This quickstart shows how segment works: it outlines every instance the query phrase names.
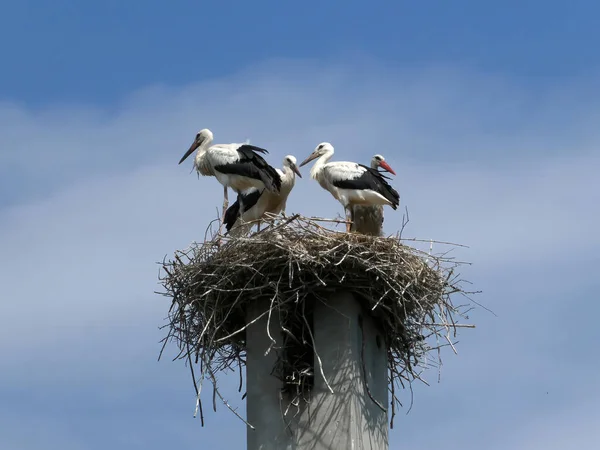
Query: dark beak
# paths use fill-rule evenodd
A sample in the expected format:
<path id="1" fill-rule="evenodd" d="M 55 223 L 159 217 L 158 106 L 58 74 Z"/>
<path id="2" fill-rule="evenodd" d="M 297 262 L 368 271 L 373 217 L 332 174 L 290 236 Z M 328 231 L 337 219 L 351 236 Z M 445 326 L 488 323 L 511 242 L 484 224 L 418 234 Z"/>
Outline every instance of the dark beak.
<path id="1" fill-rule="evenodd" d="M 195 139 L 194 141 L 188 150 L 184 155 L 179 162 L 179 164 L 180 164 L 190 156 L 200 145 L 202 141 L 199 139 Z"/>
<path id="2" fill-rule="evenodd" d="M 292 169 L 296 174 L 297 175 L 301 178 L 302 178 L 302 176 L 296 164 L 291 164 L 291 167 Z"/>
<path id="3" fill-rule="evenodd" d="M 396 175 L 395 171 L 386 163 L 388 162 L 382 161 L 381 161 L 379 165 L 382 168 L 386 171 L 393 174 L 394 175 Z"/>
<path id="4" fill-rule="evenodd" d="M 299 167 L 301 167 L 305 165 L 316 158 L 317 158 L 318 154 L 314 152 L 312 154 L 299 165 Z"/>

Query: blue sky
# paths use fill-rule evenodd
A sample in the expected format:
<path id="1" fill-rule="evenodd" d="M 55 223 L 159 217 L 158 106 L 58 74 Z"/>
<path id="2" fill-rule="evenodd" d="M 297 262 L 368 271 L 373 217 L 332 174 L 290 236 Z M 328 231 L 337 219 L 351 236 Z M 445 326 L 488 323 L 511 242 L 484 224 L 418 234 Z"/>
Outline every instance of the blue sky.
<path id="1" fill-rule="evenodd" d="M 167 8 L 164 1 L 148 0 L 86 2 L 67 0 L 48 2 L 34 0 L 4 1 L 0 2 L 0 49 L 3 56 L 3 69 L 0 75 L 0 98 L 41 106 L 51 103 L 89 103 L 110 105 L 140 87 L 158 83 L 176 86 L 210 78 L 226 77 L 243 68 L 274 58 L 313 58 L 321 61 L 356 58 L 363 54 L 383 60 L 390 66 L 418 68 L 435 63 L 458 65 L 488 72 L 512 75 L 521 78 L 535 78 L 537 84 L 575 76 L 587 76 L 598 69 L 600 60 L 594 44 L 598 34 L 598 7 L 593 1 L 517 0 L 490 3 L 475 0 L 414 2 L 310 1 L 291 3 L 272 0 L 255 2 L 199 2 L 184 0 L 171 2 Z"/>
<path id="2" fill-rule="evenodd" d="M 191 165 L 176 165 L 198 128 L 210 127 L 218 142 L 250 141 L 270 149 L 269 161 L 277 167 L 288 152 L 303 160 L 321 140 L 334 143 L 337 159 L 368 161 L 374 153 L 383 153 L 398 174 L 394 181 L 411 216 L 406 236 L 467 244 L 456 256 L 474 262 L 463 274 L 485 293 L 477 299 L 496 312 L 497 318 L 480 309 L 470 316 L 479 328 L 460 333 L 459 355 L 445 354 L 440 384 L 435 371 L 425 374 L 432 387 L 417 386 L 412 413 L 397 417 L 390 448 L 430 448 L 436 445 L 465 449 L 558 449 L 597 446 L 600 392 L 594 376 L 600 369 L 596 323 L 600 240 L 598 234 L 600 115 L 598 6 L 591 2 L 439 2 L 334 2 L 210 4 L 147 2 L 0 1 L 0 233 L 2 297 L 0 301 L 0 448 L 9 449 L 192 448 L 244 448 L 245 427 L 223 408 L 207 417 L 206 429 L 193 419 L 194 398 L 188 372 L 182 364 L 156 360 L 167 303 L 157 295 L 157 261 L 199 238 L 221 202 L 222 191 L 215 180 L 190 175 Z M 337 215 L 341 208 L 307 176 L 293 190 L 287 210 L 311 215 Z M 386 232 L 399 229 L 401 214 L 386 212 Z M 236 404 L 234 380 L 224 379 L 225 391 Z"/>

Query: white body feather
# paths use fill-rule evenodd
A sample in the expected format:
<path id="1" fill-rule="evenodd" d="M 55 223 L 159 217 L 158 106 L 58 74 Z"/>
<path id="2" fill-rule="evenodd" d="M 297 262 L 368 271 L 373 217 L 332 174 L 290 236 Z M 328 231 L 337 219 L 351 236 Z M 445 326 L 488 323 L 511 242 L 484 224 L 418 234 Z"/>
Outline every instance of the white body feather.
<path id="1" fill-rule="evenodd" d="M 382 195 L 370 189 L 344 189 L 334 186 L 333 182 L 336 180 L 350 180 L 355 179 L 363 175 L 366 169 L 358 164 L 353 162 L 328 162 L 334 154 L 333 146 L 320 156 L 313 166 L 310 173 L 312 178 L 316 180 L 324 189 L 328 191 L 345 207 L 352 205 L 391 205 L 392 203 Z"/>

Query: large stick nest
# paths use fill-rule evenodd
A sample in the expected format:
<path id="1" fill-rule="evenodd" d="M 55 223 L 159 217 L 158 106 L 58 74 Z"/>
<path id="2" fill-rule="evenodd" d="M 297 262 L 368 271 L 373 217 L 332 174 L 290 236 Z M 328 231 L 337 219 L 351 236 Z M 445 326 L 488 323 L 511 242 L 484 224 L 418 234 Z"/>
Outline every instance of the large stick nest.
<path id="1" fill-rule="evenodd" d="M 215 393 L 229 406 L 217 390 L 216 373 L 238 369 L 242 389 L 242 369 L 245 364 L 245 334 L 248 304 L 264 299 L 271 308 L 264 314 L 276 312 L 280 318 L 285 350 L 279 353 L 279 361 L 273 372 L 286 388 L 300 397 L 310 389 L 315 368 L 310 315 L 311 306 L 316 301 L 326 301 L 328 293 L 341 289 L 350 290 L 361 297 L 365 310 L 374 316 L 386 340 L 393 417 L 396 403 L 401 405 L 397 390 L 420 377 L 424 367 L 441 364 L 439 349 L 444 346 L 453 347 L 456 329 L 464 325 L 457 324 L 457 316 L 464 315 L 466 307 L 455 307 L 450 299 L 453 294 L 465 294 L 455 270 L 460 263 L 445 255 L 436 256 L 403 244 L 399 237 L 377 237 L 351 233 L 341 233 L 323 226 L 327 221 L 295 215 L 276 224 L 272 221 L 265 229 L 248 237 L 227 238 L 217 235 L 176 254 L 173 260 L 163 262 L 164 277 L 160 278 L 166 292 L 162 293 L 172 299 L 165 343 L 173 338 L 180 350 L 178 357 L 188 360 L 194 377 L 194 365 L 200 365 L 197 388 L 205 378 L 214 383 Z"/>

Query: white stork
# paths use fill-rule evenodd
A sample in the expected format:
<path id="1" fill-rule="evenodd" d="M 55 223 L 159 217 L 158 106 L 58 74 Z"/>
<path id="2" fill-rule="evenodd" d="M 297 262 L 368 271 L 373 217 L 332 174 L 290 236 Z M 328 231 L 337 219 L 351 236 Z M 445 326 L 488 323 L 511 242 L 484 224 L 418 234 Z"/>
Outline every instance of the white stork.
<path id="1" fill-rule="evenodd" d="M 296 176 L 302 177 L 297 165 L 297 161 L 295 157 L 291 155 L 287 155 L 283 161 L 283 170 L 276 169 L 281 179 L 281 188 L 279 193 L 273 193 L 265 190 L 253 189 L 238 195 L 238 201 L 234 202 L 226 211 L 224 221 L 227 231 L 234 235 L 239 235 L 247 233 L 252 226 L 241 226 L 245 222 L 254 222 L 264 217 L 265 213 L 278 214 L 285 211 L 287 199 L 295 184 Z M 242 205 L 240 208 L 240 199 Z M 260 222 L 258 225 L 260 229 Z"/>
<path id="2" fill-rule="evenodd" d="M 239 194 L 251 188 L 266 189 L 270 192 L 278 192 L 281 187 L 281 179 L 276 170 L 267 163 L 259 153 L 268 153 L 267 150 L 248 144 L 233 143 L 229 144 L 216 144 L 211 146 L 213 139 L 213 133 L 208 129 L 203 129 L 197 133 L 194 141 L 179 162 L 179 165 L 198 148 L 193 165 L 200 176 L 215 176 L 224 188 L 223 216 L 228 206 L 228 186 Z"/>
<path id="3" fill-rule="evenodd" d="M 312 178 L 318 181 L 322 188 L 328 191 L 344 206 L 347 222 L 346 232 L 350 232 L 351 220 L 351 206 L 356 205 L 388 205 L 397 210 L 399 203 L 399 194 L 387 182 L 382 174 L 377 170 L 364 165 L 352 162 L 329 162 L 334 153 L 334 147 L 329 143 L 325 142 L 318 145 L 310 156 L 299 165 L 301 167 L 311 161 L 318 158 L 310 172 Z"/>
<path id="4" fill-rule="evenodd" d="M 351 230 L 364 234 L 379 236 L 382 232 L 383 216 L 383 206 L 379 205 L 373 206 L 355 205 L 351 208 L 352 218 L 351 216 L 352 226 Z M 371 160 L 370 167 L 374 169 L 381 169 L 394 175 L 396 174 L 386 161 L 382 155 L 376 154 Z"/>

